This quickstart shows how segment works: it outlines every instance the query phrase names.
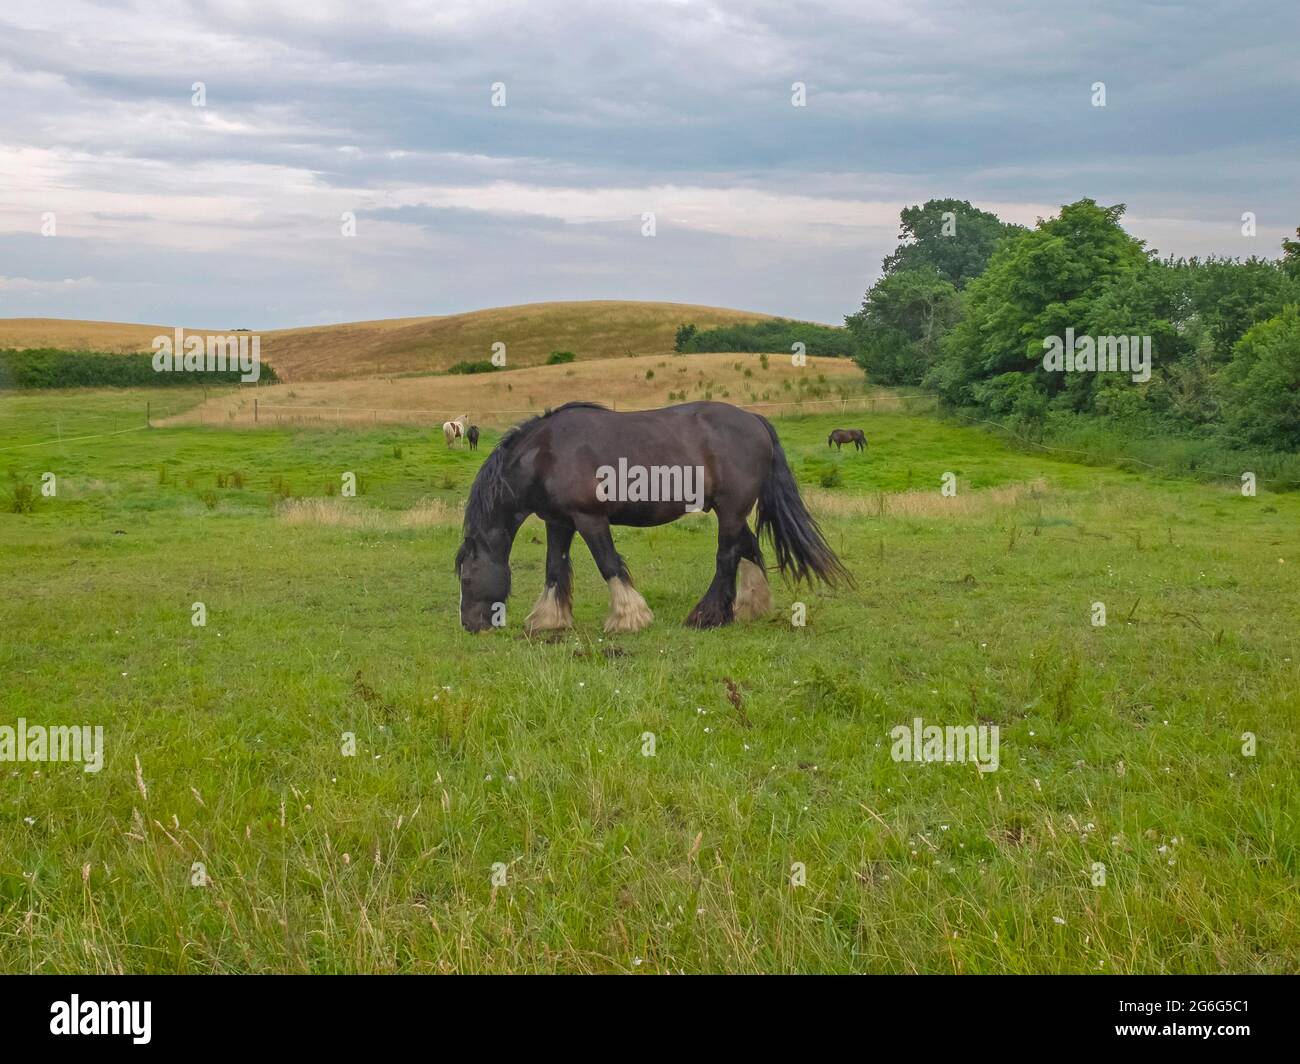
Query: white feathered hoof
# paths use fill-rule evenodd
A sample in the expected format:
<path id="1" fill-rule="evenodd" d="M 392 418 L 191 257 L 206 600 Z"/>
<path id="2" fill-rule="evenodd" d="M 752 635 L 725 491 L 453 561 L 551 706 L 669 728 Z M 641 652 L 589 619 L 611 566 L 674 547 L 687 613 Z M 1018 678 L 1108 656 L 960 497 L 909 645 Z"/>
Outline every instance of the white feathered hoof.
<path id="1" fill-rule="evenodd" d="M 746 559 L 741 559 L 739 563 L 738 589 L 734 603 L 734 614 L 738 620 L 753 620 L 767 616 L 772 610 L 772 597 L 765 571 L 762 567 Z"/>
<path id="2" fill-rule="evenodd" d="M 573 626 L 571 604 L 560 599 L 556 586 L 546 586 L 524 622 L 525 632 L 530 635 L 540 631 L 567 629 Z"/>
<path id="3" fill-rule="evenodd" d="M 636 632 L 649 626 L 653 620 L 653 614 L 645 600 L 632 585 L 618 577 L 613 577 L 608 582 L 610 590 L 610 609 L 604 627 L 605 633 Z"/>

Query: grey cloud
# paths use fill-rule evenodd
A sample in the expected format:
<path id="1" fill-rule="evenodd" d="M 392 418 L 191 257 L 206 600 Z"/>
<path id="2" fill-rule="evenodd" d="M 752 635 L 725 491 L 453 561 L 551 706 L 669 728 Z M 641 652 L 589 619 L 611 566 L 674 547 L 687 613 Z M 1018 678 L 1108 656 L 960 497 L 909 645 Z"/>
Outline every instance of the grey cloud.
<path id="1" fill-rule="evenodd" d="M 59 194 L 104 225 L 104 235 L 78 245 L 84 268 L 45 242 L 35 254 L 56 276 L 112 278 L 87 291 L 6 293 L 2 314 L 19 301 L 45 301 L 45 312 L 88 317 L 87 304 L 112 299 L 115 319 L 250 317 L 260 327 L 294 323 L 323 310 L 354 318 L 441 312 L 542 298 L 651 298 L 737 305 L 830 321 L 855 308 L 893 234 L 853 229 L 852 248 L 786 234 L 685 232 L 664 225 L 652 246 L 637 246 L 610 220 L 579 224 L 493 202 L 491 211 L 429 205 L 422 190 L 512 182 L 547 191 L 685 187 L 905 204 L 944 194 L 990 203 L 1052 206 L 1084 196 L 1129 204 L 1133 230 L 1148 218 L 1162 252 L 1275 253 L 1278 235 L 1297 225 L 1299 75 L 1292 55 L 1300 16 L 1285 0 L 1183 5 L 1073 0 L 1048 6 L 1016 0 L 971 5 L 945 0 L 898 5 L 859 0 L 808 5 L 759 0 L 613 7 L 605 3 L 370 5 L 364 14 L 333 21 L 317 17 L 309 0 L 251 5 L 173 2 L 159 19 L 145 3 L 121 11 L 73 1 L 64 15 L 27 2 L 0 17 L 0 89 L 12 101 L 0 132 L 0 151 L 52 151 Z M 138 228 L 157 215 L 260 241 L 255 261 L 231 265 L 205 248 L 141 247 Z M 330 244 L 304 251 L 316 214 L 324 231 L 344 206 L 370 222 L 410 232 L 387 248 Z M 1260 241 L 1244 249 L 1236 222 L 1244 209 L 1260 216 Z M 209 105 L 201 117 L 188 103 L 192 80 L 206 81 Z M 31 246 L 0 213 L 0 247 Z M 231 218 L 188 201 L 229 195 Z M 807 82 L 808 107 L 790 107 L 790 83 Z M 506 82 L 508 107 L 489 106 L 489 85 Z M 1107 107 L 1090 106 L 1092 82 L 1106 82 Z M 285 184 L 310 184 L 312 196 L 298 195 Z M 247 185 L 212 175 L 247 174 Z"/>

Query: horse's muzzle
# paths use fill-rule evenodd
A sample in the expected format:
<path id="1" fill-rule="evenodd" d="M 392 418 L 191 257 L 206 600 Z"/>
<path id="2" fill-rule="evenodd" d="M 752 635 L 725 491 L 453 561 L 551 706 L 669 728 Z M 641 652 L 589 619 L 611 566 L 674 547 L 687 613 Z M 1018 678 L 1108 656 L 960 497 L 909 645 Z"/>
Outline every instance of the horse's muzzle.
<path id="1" fill-rule="evenodd" d="M 462 626 L 467 632 L 476 633 L 488 630 L 492 628 L 489 610 L 486 606 L 471 606 L 461 610 L 460 619 Z"/>

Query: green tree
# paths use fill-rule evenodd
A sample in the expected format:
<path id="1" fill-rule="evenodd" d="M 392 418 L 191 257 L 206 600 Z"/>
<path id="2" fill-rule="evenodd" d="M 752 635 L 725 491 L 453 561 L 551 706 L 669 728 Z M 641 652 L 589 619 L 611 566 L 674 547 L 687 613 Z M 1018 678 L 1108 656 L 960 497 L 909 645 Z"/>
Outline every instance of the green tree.
<path id="1" fill-rule="evenodd" d="M 1285 260 L 1279 261 L 1253 257 L 1244 261 L 1220 258 L 1190 259 L 1177 265 L 1188 274 L 1187 285 L 1191 311 L 1203 324 L 1213 340 L 1215 357 L 1221 362 L 1229 361 L 1238 340 L 1254 325 L 1276 316 L 1284 306 L 1300 298 L 1300 287 L 1285 271 Z"/>
<path id="2" fill-rule="evenodd" d="M 1296 229 L 1297 240 L 1284 239 L 1282 243 L 1283 255 L 1282 265 L 1285 272 L 1294 280 L 1300 281 L 1300 227 Z"/>
<path id="3" fill-rule="evenodd" d="M 1022 227 L 1001 221 L 994 214 L 975 208 L 966 200 L 941 199 L 902 209 L 899 239 L 903 241 L 882 263 L 884 274 L 930 267 L 955 288 L 960 289 L 983 271 L 999 243 L 1005 238 L 1025 231 Z"/>
<path id="4" fill-rule="evenodd" d="M 1066 374 L 1049 373 L 1042 368 L 1045 338 L 1063 335 L 1067 327 L 1085 333 L 1093 319 L 1094 308 L 1110 285 L 1148 265 L 1149 255 L 1142 242 L 1128 235 L 1119 224 L 1125 205 L 1102 207 L 1089 198 L 1063 207 L 1060 213 L 1000 245 L 983 274 L 971 283 L 964 294 L 964 316 L 943 340 L 943 357 L 927 378 L 927 384 L 938 389 L 948 403 L 961 406 L 977 401 L 976 385 L 1010 373 L 1031 375 L 1035 389 L 1050 398 L 1064 391 Z M 979 389 L 982 405 L 990 405 L 995 398 L 987 387 Z"/>
<path id="5" fill-rule="evenodd" d="M 1275 317 L 1252 327 L 1235 346 L 1232 360 L 1221 370 L 1218 381 L 1229 428 L 1250 442 L 1281 450 L 1300 450 L 1300 305 L 1290 305 Z"/>
<path id="6" fill-rule="evenodd" d="M 889 384 L 919 384 L 938 356 L 940 339 L 960 317 L 960 297 L 954 286 L 930 266 L 885 274 L 867 293 L 860 311 L 846 318 L 844 322 L 855 338 L 857 349 L 856 359 L 874 382 Z"/>

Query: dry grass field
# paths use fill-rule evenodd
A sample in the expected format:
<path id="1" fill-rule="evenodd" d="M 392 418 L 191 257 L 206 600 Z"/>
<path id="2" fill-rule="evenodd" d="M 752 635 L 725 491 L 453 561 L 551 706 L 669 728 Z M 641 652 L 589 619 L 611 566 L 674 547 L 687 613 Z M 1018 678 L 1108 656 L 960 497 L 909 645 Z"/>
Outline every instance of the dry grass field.
<path id="1" fill-rule="evenodd" d="M 263 359 L 273 365 L 281 379 L 292 382 L 432 372 L 445 369 L 458 362 L 490 359 L 494 343 L 504 342 L 509 366 L 541 365 L 553 350 L 572 351 L 580 361 L 639 354 L 671 353 L 677 326 L 692 322 L 703 328 L 768 319 L 772 315 L 688 304 L 624 301 L 585 301 L 530 304 L 437 317 L 411 317 L 258 332 Z M 50 347 L 125 353 L 149 350 L 154 336 L 170 333 L 173 326 L 51 319 L 15 318 L 0 320 L 0 348 Z M 219 329 L 187 329 L 194 333 L 227 333 L 256 323 L 239 321 Z"/>
<path id="2" fill-rule="evenodd" d="M 849 359 L 809 357 L 806 367 L 794 367 L 787 356 L 770 355 L 765 365 L 760 355 L 727 353 L 679 355 L 669 354 L 609 359 L 471 375 L 437 375 L 300 382 L 223 393 L 173 419 L 157 422 L 164 425 L 203 424 L 233 427 L 252 427 L 256 396 L 258 425 L 401 423 L 434 424 L 465 413 L 480 426 L 498 428 L 513 424 L 532 413 L 570 401 L 591 400 L 624 409 L 646 409 L 683 401 L 708 398 L 787 413 L 801 403 L 810 412 L 831 412 L 839 398 L 863 396 L 866 387 L 861 369 Z"/>

